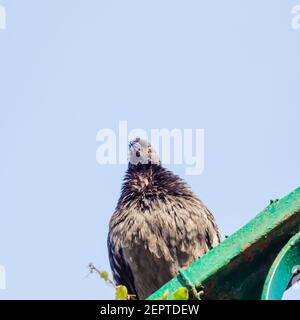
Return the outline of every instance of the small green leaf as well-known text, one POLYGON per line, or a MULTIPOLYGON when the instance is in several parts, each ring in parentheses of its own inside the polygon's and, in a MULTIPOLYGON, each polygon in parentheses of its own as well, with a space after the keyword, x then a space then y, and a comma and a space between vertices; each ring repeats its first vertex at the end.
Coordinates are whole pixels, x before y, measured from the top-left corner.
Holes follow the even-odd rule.
POLYGON ((154 299, 157 300, 168 300, 169 295, 169 291, 170 290, 166 289, 162 297, 154 299))
POLYGON ((101 278, 105 280, 107 282, 109 280, 109 276, 107 272, 105 271, 100 271, 99 273, 101 278))
POLYGON ((122 286, 117 286, 116 291, 116 300, 127 300, 128 296, 128 291, 126 287, 121 285, 122 286))
POLYGON ((172 298, 172 300, 188 300, 189 298, 189 293, 187 288, 181 288, 179 289, 173 293, 172 298))
POLYGON ((167 300, 169 296, 169 291, 170 290, 166 289, 161 299, 163 300, 167 300))

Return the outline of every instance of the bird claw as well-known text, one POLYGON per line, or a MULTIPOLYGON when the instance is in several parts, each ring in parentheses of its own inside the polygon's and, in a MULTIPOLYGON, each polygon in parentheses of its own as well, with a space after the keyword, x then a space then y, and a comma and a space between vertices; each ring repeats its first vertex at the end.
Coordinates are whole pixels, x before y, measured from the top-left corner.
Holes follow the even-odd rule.
POLYGON ((194 286, 191 291, 191 292, 194 298, 194 299, 199 300, 201 300, 201 296, 203 296, 204 292, 204 287, 202 286, 197 290, 194 286))

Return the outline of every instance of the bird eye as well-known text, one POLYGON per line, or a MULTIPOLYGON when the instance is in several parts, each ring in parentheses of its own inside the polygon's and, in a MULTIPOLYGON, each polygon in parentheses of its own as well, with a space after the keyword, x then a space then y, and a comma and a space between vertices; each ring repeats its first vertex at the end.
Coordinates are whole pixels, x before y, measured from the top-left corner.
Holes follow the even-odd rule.
POLYGON ((136 153, 137 158, 138 157, 140 157, 140 152, 138 150, 136 153))

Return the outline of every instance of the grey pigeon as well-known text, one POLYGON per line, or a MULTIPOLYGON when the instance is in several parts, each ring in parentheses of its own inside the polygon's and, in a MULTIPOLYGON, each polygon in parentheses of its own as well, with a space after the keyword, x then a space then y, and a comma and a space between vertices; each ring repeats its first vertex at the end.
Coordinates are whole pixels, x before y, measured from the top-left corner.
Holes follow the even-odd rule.
POLYGON ((116 209, 111 218, 109 226, 108 243, 109 257, 114 279, 117 285, 126 285, 130 294, 135 295, 137 299, 144 299, 159 288, 177 274, 179 269, 186 267, 199 258, 220 242, 220 235, 213 215, 191 190, 183 180, 163 167, 155 150, 148 142, 139 138, 137 138, 129 144, 129 165, 125 176, 121 194, 116 209))

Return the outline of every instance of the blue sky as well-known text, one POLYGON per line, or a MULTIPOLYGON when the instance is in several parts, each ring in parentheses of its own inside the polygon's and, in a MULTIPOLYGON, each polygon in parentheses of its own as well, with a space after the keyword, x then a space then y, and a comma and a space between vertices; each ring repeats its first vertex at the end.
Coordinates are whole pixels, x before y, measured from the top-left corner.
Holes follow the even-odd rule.
POLYGON ((291 28, 291 9, 300 1, 240 1, 236 0, 220 1, 75 1, 0 0, 7 12, 7 29, 0 32, 0 143, 1 147, 0 168, 0 265, 6 266, 7 290, 0 290, 0 299, 96 299, 113 298, 113 291, 94 275, 86 278, 88 262, 92 261, 102 269, 110 270, 106 249, 108 222, 118 199, 125 165, 100 166, 96 161, 96 134, 102 127, 117 130, 119 120, 127 120, 129 129, 140 128, 147 130, 154 128, 203 128, 205 132, 205 169, 201 176, 185 176, 185 166, 167 166, 184 178, 215 215, 223 235, 231 234, 251 219, 273 199, 282 197, 299 186, 299 165, 300 157, 299 140, 300 32, 291 28))

